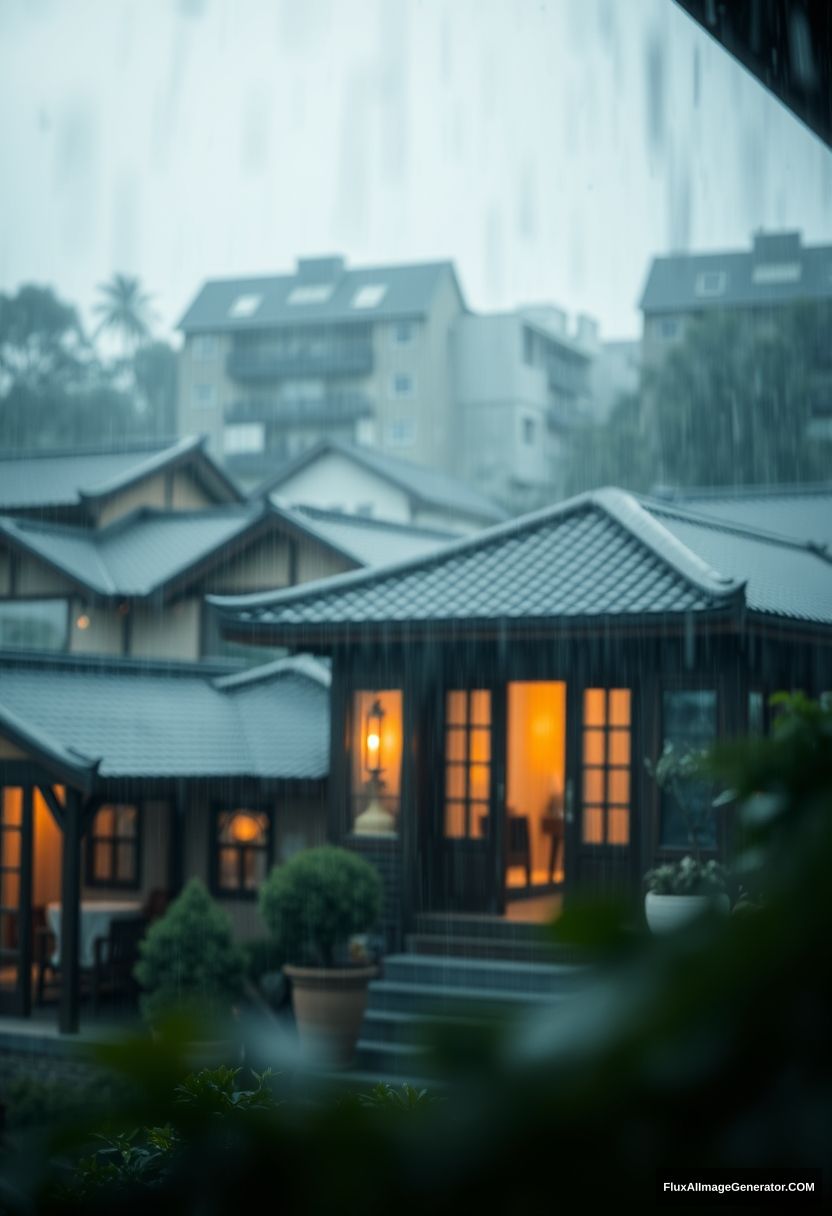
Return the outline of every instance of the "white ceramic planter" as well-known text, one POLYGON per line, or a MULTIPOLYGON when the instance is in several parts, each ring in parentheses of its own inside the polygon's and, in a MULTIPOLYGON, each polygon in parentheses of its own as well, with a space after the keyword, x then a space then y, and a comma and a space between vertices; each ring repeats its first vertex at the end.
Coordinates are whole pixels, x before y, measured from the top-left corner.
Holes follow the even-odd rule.
POLYGON ((648 892, 645 897, 645 913, 648 926, 653 934, 659 935, 673 932, 694 920, 709 910, 713 910, 725 915, 730 910, 730 902, 727 894, 709 895, 667 895, 648 892))

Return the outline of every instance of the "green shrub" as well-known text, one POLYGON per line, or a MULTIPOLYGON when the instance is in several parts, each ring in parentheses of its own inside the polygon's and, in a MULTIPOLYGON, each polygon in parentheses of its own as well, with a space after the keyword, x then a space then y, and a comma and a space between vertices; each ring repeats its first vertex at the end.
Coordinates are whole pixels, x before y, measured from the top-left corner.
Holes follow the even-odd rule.
POLYGON ((135 976, 144 991, 141 1000, 142 1014, 149 1023, 156 1024, 178 1010, 187 1010, 205 1020, 227 1016, 234 1001, 241 993, 244 967, 243 951, 233 941, 231 921, 226 912, 213 901, 201 881, 194 877, 162 917, 152 924, 140 945, 140 959, 135 969, 135 976))
POLYGON ((261 888, 260 907, 262 917, 287 961, 300 964, 332 966, 337 946, 346 945, 352 935, 369 931, 378 920, 382 902, 381 880, 375 868, 364 859, 347 850, 330 845, 306 850, 281 867, 274 869, 261 888))

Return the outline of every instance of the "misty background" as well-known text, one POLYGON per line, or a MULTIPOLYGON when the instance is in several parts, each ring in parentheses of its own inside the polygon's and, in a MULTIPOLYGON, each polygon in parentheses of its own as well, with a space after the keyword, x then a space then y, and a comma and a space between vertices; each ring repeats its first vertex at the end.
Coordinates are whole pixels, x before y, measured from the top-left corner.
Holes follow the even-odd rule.
POLYGON ((152 4, 118 0, 3 0, 0 7, 0 177, 4 184, 4 223, 0 232, 0 288, 11 291, 24 281, 50 283, 89 314, 97 285, 116 271, 139 275, 152 294, 160 328, 173 327, 205 277, 288 270, 298 255, 337 251, 359 264, 454 258, 471 307, 490 310, 548 299, 598 316, 605 336, 636 336, 641 326, 636 304, 652 255, 673 250, 745 247, 756 228, 800 228, 807 243, 828 240, 832 231, 832 157, 818 140, 668 0, 420 0, 154 0, 152 4))

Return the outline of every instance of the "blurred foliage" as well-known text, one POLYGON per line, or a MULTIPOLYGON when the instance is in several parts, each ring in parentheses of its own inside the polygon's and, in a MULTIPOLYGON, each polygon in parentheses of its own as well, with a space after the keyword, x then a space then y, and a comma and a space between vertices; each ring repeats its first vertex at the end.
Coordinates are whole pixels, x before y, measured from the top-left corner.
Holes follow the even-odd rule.
POLYGON ((176 353, 168 344, 150 341, 149 321, 142 321, 127 345, 123 357, 107 362, 85 333, 77 308, 59 298, 49 286, 24 285, 13 295, 0 294, 0 449, 61 448, 169 436, 176 432, 176 353))
POLYGON ((444 1216, 480 1205, 486 1210, 533 1211, 572 1206, 617 1207, 625 1200, 652 1203, 656 1167, 828 1166, 832 1134, 832 979, 828 962, 832 915, 828 893, 832 846, 832 713, 798 696, 781 702, 772 738, 722 745, 712 757, 713 775, 730 786, 739 862, 759 895, 755 912, 692 923, 661 940, 642 935, 600 973, 591 989, 569 1001, 541 1008, 480 1047, 478 1068, 458 1077, 438 1102, 430 1092, 385 1090, 352 1097, 316 1091, 311 1076, 254 1079, 273 1095, 262 1103, 231 1099, 243 1076, 229 1069, 186 1084, 182 1051, 172 1040, 109 1046, 106 1061, 130 1073, 134 1097, 100 1116, 53 1128, 45 1137, 9 1141, 3 1164, 3 1200, 9 1212, 145 1212, 150 1202, 155 1214, 231 1213, 255 1195, 275 1195, 287 1211, 425 1214, 444 1216), (123 1160, 130 1177, 101 1181, 79 1163, 103 1150, 112 1164, 123 1160), (165 1155, 164 1170, 135 1159, 136 1150, 165 1155), (71 1191, 78 1177, 87 1188, 80 1201, 71 1191))
POLYGON ((242 950, 234 941, 230 917, 209 895, 203 883, 194 877, 163 915, 151 924, 140 946, 140 959, 135 968, 135 976, 144 991, 140 999, 143 1016, 150 1024, 157 1024, 179 1008, 198 1008, 203 1017, 227 1015, 242 989, 244 958, 242 950))
POLYGON ((333 966, 338 946, 346 947, 351 936, 370 931, 378 921, 382 903, 382 886, 379 874, 369 862, 349 850, 332 845, 305 850, 271 872, 260 891, 260 912, 278 948, 289 962, 317 966, 333 966))
POLYGON ((648 870, 645 876, 645 885, 648 892, 661 895, 717 895, 726 893, 728 884, 726 869, 714 859, 704 861, 688 855, 678 860, 665 863, 648 870))
POLYGON ((655 467, 643 422, 640 398, 637 394, 620 395, 605 422, 589 422, 575 427, 569 435, 567 457, 564 468, 565 490, 567 495, 610 485, 637 492, 646 492, 656 480, 655 467))
POLYGON ((152 325, 151 296, 142 288, 140 280, 136 277, 116 273, 109 282, 98 286, 99 300, 94 307, 94 312, 101 318, 97 333, 108 331, 119 338, 126 354, 134 353, 138 346, 149 339, 152 325))

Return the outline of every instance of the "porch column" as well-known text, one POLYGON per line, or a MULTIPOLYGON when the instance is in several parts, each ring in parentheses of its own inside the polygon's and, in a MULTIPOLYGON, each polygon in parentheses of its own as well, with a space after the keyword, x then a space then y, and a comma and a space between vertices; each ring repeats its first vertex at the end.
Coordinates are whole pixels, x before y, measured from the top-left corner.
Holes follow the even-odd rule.
POLYGON ((172 897, 178 896, 182 891, 184 872, 184 838, 186 802, 185 783, 178 781, 171 800, 169 811, 169 864, 168 883, 172 897))
POLYGON ((62 892, 60 961, 61 967, 61 983, 59 1013, 59 1029, 62 1034, 78 1033, 79 1026, 80 980, 79 954, 82 815, 81 797, 78 791, 67 787, 64 817, 62 864, 62 892))

